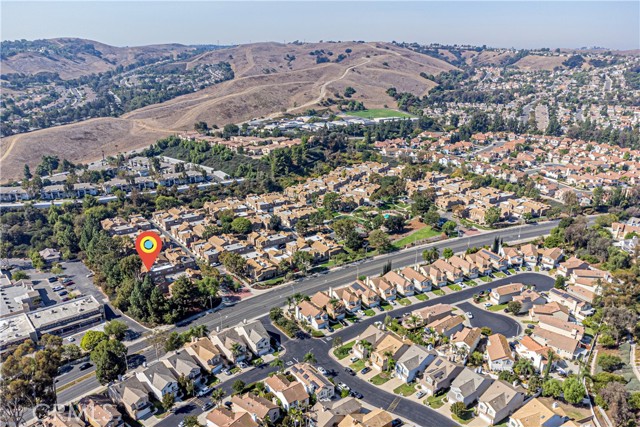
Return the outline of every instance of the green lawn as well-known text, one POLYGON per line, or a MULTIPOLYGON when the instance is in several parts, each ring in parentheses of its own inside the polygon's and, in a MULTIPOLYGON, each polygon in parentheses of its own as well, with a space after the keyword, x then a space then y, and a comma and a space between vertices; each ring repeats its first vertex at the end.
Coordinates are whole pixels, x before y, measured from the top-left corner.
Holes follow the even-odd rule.
POLYGON ((402 384, 392 391, 396 394, 397 394, 401 395, 405 397, 409 396, 415 392, 415 384, 402 384))
POLYGON ((440 289, 436 289, 432 291, 435 295, 441 296, 445 295, 444 291, 443 291, 440 289))
POLYGON ((467 424, 474 418, 472 410, 468 410, 463 413, 462 417, 458 417, 458 416, 452 413, 451 416, 453 420, 461 424, 467 424))
POLYGON ((539 272, 540 270, 538 266, 535 266, 534 269, 535 272, 539 272))
POLYGON ((335 330, 333 331, 338 330, 344 327, 341 323, 337 322, 337 323, 331 325, 331 327, 335 330))
POLYGON ((403 298, 398 300, 397 299, 398 304, 402 305, 403 306, 407 306, 411 304, 411 301, 407 298, 403 298))
POLYGON ((452 284, 447 287, 454 291, 461 291, 462 289, 460 285, 458 284, 452 284))
POLYGON ((368 109, 361 111, 354 111, 346 112, 347 115, 359 117, 372 119, 377 118, 389 118, 391 117, 406 118, 414 117, 407 113, 399 111, 388 109, 368 109))
POLYGON ((365 315, 370 317, 375 316, 375 311, 372 309, 367 309, 365 310, 364 311, 365 315))
POLYGON ((393 309, 392 305, 386 302, 381 304, 381 308, 385 311, 389 311, 393 309))
POLYGON ((488 310, 494 312, 501 311, 507 307, 507 304, 501 304, 497 305, 494 305, 488 308, 488 310))
POLYGON ((491 278, 487 276, 483 276, 479 278, 481 279, 479 280, 481 280, 486 283, 490 282, 491 280, 491 278))
POLYGON ((420 301, 427 301, 429 299, 427 295, 425 294, 419 293, 421 294, 416 294, 415 297, 417 299, 420 301))
POLYGON ((353 341, 349 343, 338 348, 334 349, 334 355, 340 360, 341 360, 348 356, 350 350, 351 350, 355 343, 355 341, 353 341))
POLYGON ((377 375, 370 379, 370 382, 375 385, 381 385, 387 382, 391 378, 384 376, 386 377, 381 376, 381 374, 377 374, 377 375))
POLYGON ((503 278, 507 277, 505 273, 501 272, 497 272, 496 271, 495 276, 499 278, 503 278))
POLYGON ((365 366, 365 361, 361 359, 356 362, 350 365, 350 366, 354 371, 358 372, 364 368, 365 366))
POLYGON ((476 280, 467 280, 463 282, 463 283, 468 286, 471 287, 477 286, 477 282, 474 281, 476 280))
POLYGON ((507 270, 509 271, 509 272, 513 274, 517 273, 515 272, 517 271, 513 268, 507 270))
POLYGON ((443 399, 445 398, 446 394, 445 392, 439 392, 438 394, 434 395, 428 397, 425 402, 433 409, 437 409, 443 406, 444 404, 443 399))
POLYGON ((415 241, 417 241, 437 236, 442 232, 434 231, 431 227, 427 226, 397 241, 393 243, 393 247, 394 246, 399 249, 412 243, 415 241))

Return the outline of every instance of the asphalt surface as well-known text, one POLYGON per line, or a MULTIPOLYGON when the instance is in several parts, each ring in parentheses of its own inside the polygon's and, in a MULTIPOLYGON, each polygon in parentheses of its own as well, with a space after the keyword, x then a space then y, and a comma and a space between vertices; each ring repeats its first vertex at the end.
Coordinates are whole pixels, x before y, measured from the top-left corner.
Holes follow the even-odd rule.
MULTIPOLYGON (((277 306, 284 306, 286 297, 298 292, 311 295, 319 291, 348 284, 352 280, 356 280, 358 275, 376 275, 381 273, 384 265, 391 259, 393 269, 415 264, 416 260, 421 261, 421 252, 428 247, 436 247, 441 251, 445 248, 450 248, 455 252, 465 251, 469 247, 478 247, 492 244, 495 237, 500 237, 506 242, 531 239, 548 234, 560 221, 555 220, 539 224, 532 224, 488 232, 473 236, 457 238, 383 255, 312 277, 308 277, 299 282, 276 287, 272 291, 239 302, 216 313, 207 314, 186 325, 171 329, 181 332, 195 325, 204 324, 212 331, 236 325, 244 321, 266 316, 271 308, 277 306)), ((58 403, 67 402, 75 400, 101 386, 94 377, 90 377, 73 385, 58 393, 58 403)), ((438 298, 432 301, 452 304, 469 298, 481 289, 488 289, 502 283, 510 283, 512 278, 508 277, 486 285, 482 285, 438 298)), ((138 353, 145 359, 150 361, 155 359, 155 353, 146 341, 142 341, 129 346, 129 354, 138 353)), ((92 372, 92 368, 81 373, 60 377, 56 387, 60 387, 92 372)), ((343 332, 345 341, 356 336, 356 329, 352 325, 343 332)), ((528 274, 538 277, 545 277, 532 273, 518 274, 518 280, 528 284, 528 274)), ((416 305, 411 308, 429 305, 430 301, 416 305)), ((398 405, 396 412, 400 413, 402 405, 398 405)), ((406 311, 406 308, 400 307, 398 311, 406 311)))
MULTIPOLYGON (((350 376, 344 371, 344 367, 328 354, 332 349, 333 338, 340 337, 345 343, 355 338, 376 321, 381 320, 385 315, 398 316, 405 312, 441 303, 454 304, 462 300, 470 298, 476 293, 510 283, 520 283, 535 284, 538 291, 547 291, 553 287, 554 281, 551 277, 537 273, 522 273, 495 281, 415 304, 409 307, 399 306, 393 310, 362 319, 358 322, 336 332, 329 337, 319 339, 307 338, 291 340, 277 330, 269 321, 267 315, 260 318, 265 327, 276 341, 285 347, 286 351, 281 357, 286 367, 303 360, 304 356, 307 352, 313 353, 317 360, 316 366, 324 366, 336 383, 342 382, 364 395, 363 400, 373 406, 386 409, 422 427, 445 427, 458 425, 454 421, 427 407, 414 401, 402 398, 355 376, 350 376)), ((519 323, 504 315, 486 310, 480 305, 465 302, 457 305, 464 311, 471 311, 474 316, 470 324, 480 327, 487 326, 494 332, 505 334, 509 339, 521 333, 519 323)), ((277 370, 267 365, 243 372, 220 385, 228 397, 232 394, 233 381, 241 380, 247 384, 263 380, 268 374, 277 370)), ((202 413, 201 404, 187 404, 173 415, 160 421, 157 426, 170 427, 177 425, 181 419, 188 415, 198 415, 202 413)), ((205 398, 201 398, 199 403, 204 403, 205 398)))

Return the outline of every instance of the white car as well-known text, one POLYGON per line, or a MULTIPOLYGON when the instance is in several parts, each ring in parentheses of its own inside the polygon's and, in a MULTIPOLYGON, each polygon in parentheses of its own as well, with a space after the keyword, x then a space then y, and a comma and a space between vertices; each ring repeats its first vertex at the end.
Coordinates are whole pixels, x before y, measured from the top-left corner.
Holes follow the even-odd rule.
POLYGON ((415 394, 416 398, 420 399, 421 398, 426 395, 426 392, 422 390, 419 391, 415 394))
POLYGON ((345 390, 350 391, 350 387, 343 383, 338 383, 337 388, 342 391, 343 390, 345 390))
POLYGON ((466 315, 468 319, 473 319, 473 314, 470 312, 466 312, 465 315, 466 315))
POLYGON ((324 375, 327 375, 327 371, 323 367, 319 367, 317 368, 318 372, 319 372, 324 375))
POLYGON ((350 360, 353 364, 354 363, 360 360, 360 359, 361 358, 354 356, 350 358, 350 360))
POLYGON ((358 314, 361 316, 364 316, 365 314, 366 313, 362 310, 358 310, 357 313, 358 314))
POLYGON ((488 302, 484 304, 484 307, 487 308, 494 306, 492 305, 494 304, 488 302))
POLYGON ((211 392, 212 388, 208 387, 204 387, 206 388, 203 388, 197 392, 197 396, 200 397, 204 396, 210 392, 211 392))

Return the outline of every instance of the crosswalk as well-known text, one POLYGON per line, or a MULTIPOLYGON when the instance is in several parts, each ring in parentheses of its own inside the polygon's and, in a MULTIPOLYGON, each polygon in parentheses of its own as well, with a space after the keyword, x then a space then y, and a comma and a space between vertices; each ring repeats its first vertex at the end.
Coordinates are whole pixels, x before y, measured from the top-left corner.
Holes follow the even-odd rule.
POLYGON ((387 412, 389 412, 393 413, 398 405, 401 401, 401 399, 400 397, 396 397, 392 402, 387 409, 387 412))

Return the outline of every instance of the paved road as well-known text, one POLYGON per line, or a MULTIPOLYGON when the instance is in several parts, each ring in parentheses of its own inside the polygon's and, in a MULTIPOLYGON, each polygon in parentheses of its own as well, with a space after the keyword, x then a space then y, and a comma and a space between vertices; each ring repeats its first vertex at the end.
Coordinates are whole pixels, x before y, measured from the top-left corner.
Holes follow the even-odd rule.
MULTIPOLYGON (((178 332, 186 330, 193 325, 204 324, 212 331, 234 325, 266 314, 272 307, 285 305, 285 298, 297 292, 311 295, 321 290, 344 285, 362 275, 380 275, 384 265, 391 259, 394 268, 410 265, 420 260, 422 250, 427 247, 436 247, 441 251, 448 246, 456 252, 463 251, 470 247, 488 245, 492 244, 496 236, 502 238, 505 242, 530 239, 548 234, 560 222, 556 220, 538 224, 532 224, 488 232, 474 236, 457 238, 405 250, 384 255, 339 269, 329 271, 316 277, 309 277, 300 282, 277 287, 272 290, 257 297, 240 301, 232 307, 201 317, 190 324, 174 328, 178 332)), ((94 377, 76 384, 58 394, 58 402, 65 402, 74 400, 100 386, 94 377)), ((129 347, 129 354, 139 352, 148 360, 155 360, 155 352, 151 351, 146 342, 139 342, 129 347)), ((440 300, 452 298, 449 303, 457 302, 472 296, 476 288, 461 291, 469 295, 463 297, 460 291, 442 298, 440 300)), ((71 381, 60 378, 58 388, 71 381)))
MULTIPOLYGON (((399 397, 357 377, 350 376, 344 372, 344 368, 329 355, 332 348, 332 340, 339 336, 345 343, 357 337, 376 321, 387 315, 399 316, 410 308, 400 306, 394 310, 363 319, 359 322, 336 332, 329 338, 317 339, 307 338, 291 340, 282 334, 270 324, 267 315, 263 315, 260 319, 273 337, 287 349, 282 358, 285 362, 300 362, 308 351, 313 353, 317 360, 317 366, 321 366, 331 372, 336 383, 343 382, 351 388, 363 394, 366 403, 385 409, 394 403, 395 408, 392 412, 422 427, 440 427, 457 426, 455 422, 424 405, 405 399, 393 402, 399 397)), ((547 291, 553 287, 554 281, 551 277, 537 273, 522 273, 492 282, 412 305, 410 309, 417 309, 441 303, 452 304, 472 297, 474 293, 506 284, 516 282, 536 285, 538 291, 547 291)), ((472 324, 479 327, 488 326, 495 332, 504 333, 509 339, 519 334, 520 330, 518 323, 506 316, 488 311, 470 303, 463 303, 458 305, 462 310, 474 312, 472 324)), ((247 384, 263 380, 268 374, 277 370, 265 364, 263 367, 247 371, 220 385, 229 397, 232 392, 233 381, 242 380, 247 384)), ((177 425, 181 419, 188 415, 198 415, 202 413, 199 405, 190 405, 158 423, 158 427, 171 427, 177 425)))
POLYGON ((482 305, 477 305, 469 302, 465 302, 457 305, 457 306, 465 312, 469 312, 474 316, 470 321, 471 326, 478 327, 489 327, 493 333, 499 333, 504 335, 507 337, 513 337, 519 335, 521 328, 519 322, 516 321, 508 316, 486 310, 482 305))

